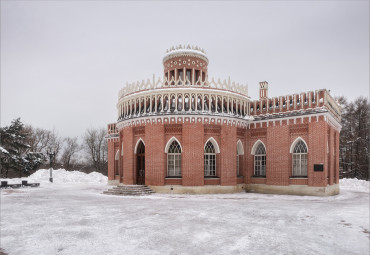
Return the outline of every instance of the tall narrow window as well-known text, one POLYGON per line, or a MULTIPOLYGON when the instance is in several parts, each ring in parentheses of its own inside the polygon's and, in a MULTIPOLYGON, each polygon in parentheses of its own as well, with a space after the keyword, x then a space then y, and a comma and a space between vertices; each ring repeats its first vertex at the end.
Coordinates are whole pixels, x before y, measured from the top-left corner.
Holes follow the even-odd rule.
POLYGON ((119 150, 117 150, 115 156, 114 167, 115 171, 115 175, 119 175, 119 150))
POLYGON ((199 79, 200 75, 199 74, 199 70, 195 70, 195 83, 197 83, 199 79))
POLYGON ((186 69, 186 80, 187 78, 186 84, 191 84, 192 82, 191 78, 191 74, 192 70, 190 69, 186 69))
POLYGON ((190 105, 190 100, 188 95, 185 95, 184 102, 184 107, 185 111, 189 111, 190 105))
POLYGON ((183 100, 181 95, 179 95, 177 99, 177 109, 178 111, 182 111, 183 105, 183 100))
POLYGON ((237 148, 236 155, 236 170, 237 176, 240 176, 239 163, 239 153, 237 148))
POLYGON ((178 142, 177 141, 173 141, 170 146, 167 153, 167 176, 170 177, 181 177, 181 148, 178 142))
POLYGON ((205 147, 204 152, 204 176, 207 177, 211 177, 216 176, 216 154, 214 146, 212 143, 213 142, 208 141, 205 147))
MULTIPOLYGON (((170 73, 170 80, 171 80, 175 79, 175 75, 174 70, 171 70, 170 73)), ((175 84, 173 80, 171 83, 171 85, 174 85, 175 84)))
POLYGON ((299 140, 296 144, 294 148, 292 157, 293 171, 293 176, 298 177, 307 177, 307 147, 305 143, 301 140, 299 140))
POLYGON ((242 172, 244 162, 243 158, 244 152, 243 145, 241 141, 239 139, 236 145, 236 176, 239 177, 243 175, 243 170, 242 172), (240 164, 240 159, 242 159, 241 163, 240 164))
POLYGON ((173 112, 175 111, 176 103, 175 96, 172 96, 170 102, 170 111, 173 112))
POLYGON ((259 143, 254 155, 254 176, 259 177, 265 177, 266 175, 266 151, 264 145, 261 143, 259 143))
POLYGON ((169 107, 168 108, 169 104, 169 101, 167 95, 164 99, 164 104, 163 111, 166 112, 167 112, 169 107))
POLYGON ((183 81, 183 71, 184 70, 180 69, 178 71, 178 79, 182 81, 183 81))

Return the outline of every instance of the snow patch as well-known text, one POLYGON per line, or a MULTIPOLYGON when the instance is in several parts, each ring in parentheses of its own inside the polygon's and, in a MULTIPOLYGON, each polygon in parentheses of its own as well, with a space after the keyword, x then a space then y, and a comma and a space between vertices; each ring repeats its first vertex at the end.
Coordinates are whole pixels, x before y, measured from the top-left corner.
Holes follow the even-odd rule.
POLYGON ((342 178, 344 179, 340 179, 340 189, 351 190, 357 191, 370 193, 370 182, 365 180, 359 180, 356 178, 351 179, 347 178, 342 178))
MULTIPOLYGON (((106 184, 108 180, 107 177, 102 174, 97 172, 93 172, 88 174, 78 171, 67 171, 64 169, 55 169, 52 173, 54 183, 68 184, 79 183, 93 184, 96 183, 102 183, 106 184)), ((34 182, 45 183, 49 183, 50 171, 49 169, 40 169, 28 177, 21 178, 5 179, 1 179, 1 181, 7 181, 11 184, 16 183, 21 183, 22 180, 26 180, 30 183, 34 182)))

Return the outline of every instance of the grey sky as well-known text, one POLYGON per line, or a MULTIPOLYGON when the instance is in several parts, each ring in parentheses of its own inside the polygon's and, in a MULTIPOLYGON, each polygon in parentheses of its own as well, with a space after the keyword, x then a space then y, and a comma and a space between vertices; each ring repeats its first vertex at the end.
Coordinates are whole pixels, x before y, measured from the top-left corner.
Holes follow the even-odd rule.
POLYGON ((209 77, 225 79, 230 76, 232 81, 248 84, 251 99, 258 98, 258 81, 269 81, 269 96, 277 96, 324 88, 330 89, 333 95, 343 95, 352 100, 360 95, 369 96, 369 1, 281 1, 193 2, 165 1, 161 2, 95 1, 1 1, 1 126, 8 125, 12 119, 19 117, 36 127, 55 129, 63 136, 81 136, 88 127, 101 127, 116 120, 116 107, 118 92, 126 83, 151 78, 153 74, 163 77, 162 57, 166 49, 174 45, 185 44, 197 45, 205 49, 209 60, 209 77))

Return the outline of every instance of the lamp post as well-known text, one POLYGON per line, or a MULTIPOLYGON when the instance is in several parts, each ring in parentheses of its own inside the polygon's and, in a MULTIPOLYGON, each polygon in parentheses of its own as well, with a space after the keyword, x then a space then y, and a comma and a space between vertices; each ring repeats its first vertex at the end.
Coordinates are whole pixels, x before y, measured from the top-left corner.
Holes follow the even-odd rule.
POLYGON ((52 169, 53 165, 53 164, 55 156, 55 150, 53 150, 50 148, 47 149, 47 154, 49 155, 50 161, 50 176, 49 181, 52 182, 53 182, 52 172, 53 168, 52 169))

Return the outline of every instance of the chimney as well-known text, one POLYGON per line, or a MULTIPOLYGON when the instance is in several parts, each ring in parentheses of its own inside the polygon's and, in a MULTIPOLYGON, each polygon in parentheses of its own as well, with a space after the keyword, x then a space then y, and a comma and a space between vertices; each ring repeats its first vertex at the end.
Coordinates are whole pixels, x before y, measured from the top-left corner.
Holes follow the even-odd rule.
POLYGON ((260 86, 260 99, 264 99, 268 98, 268 82, 266 81, 262 81, 264 82, 259 82, 260 86))

